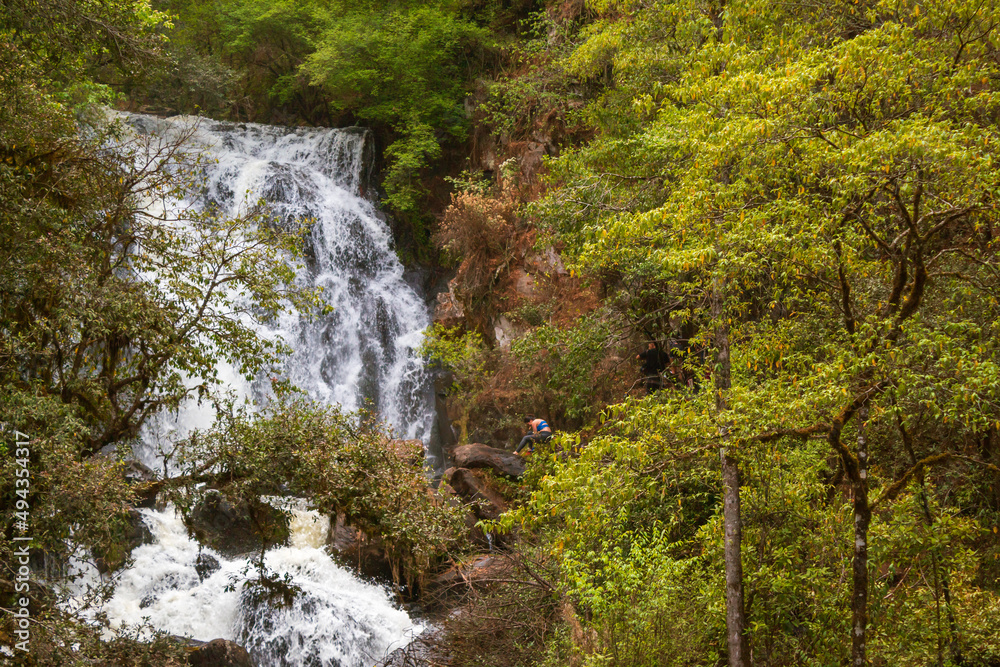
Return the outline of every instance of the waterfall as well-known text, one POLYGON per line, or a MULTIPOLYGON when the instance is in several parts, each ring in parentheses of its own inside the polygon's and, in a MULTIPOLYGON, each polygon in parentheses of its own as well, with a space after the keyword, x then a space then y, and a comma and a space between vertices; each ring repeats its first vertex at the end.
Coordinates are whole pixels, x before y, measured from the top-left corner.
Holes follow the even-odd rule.
MULTIPOLYGON (((316 401, 339 404, 347 411, 371 407, 388 423, 398 437, 429 441, 434 420, 432 384, 417 351, 430 320, 427 304, 404 278, 404 268, 394 252, 391 232, 374 205, 363 196, 367 172, 371 167, 365 129, 291 128, 253 124, 235 124, 190 117, 161 118, 129 114, 126 121, 139 132, 167 139, 188 134, 192 150, 204 151, 209 159, 203 165, 204 189, 177 203, 177 208, 215 206, 223 215, 236 215, 262 197, 279 224, 291 228, 307 220, 313 223, 305 241, 305 261, 297 268, 296 285, 319 289, 331 313, 312 319, 287 314, 259 332, 269 339, 280 337, 295 350, 284 362, 284 376, 316 401)), ((169 442, 195 428, 208 428, 214 415, 209 408, 192 403, 176 415, 160 417, 147 440, 166 434, 169 442)), ((249 385, 237 369, 220 368, 220 375, 237 393, 263 401, 270 387, 261 379, 249 385)), ((142 454, 147 464, 155 463, 157 452, 152 447, 142 454)))
MULTIPOLYGON (((266 567, 279 574, 289 574, 298 592, 290 606, 275 605, 256 598, 251 591, 242 589, 250 563, 244 559, 229 559, 190 540, 181 519, 171 510, 163 512, 140 510, 154 541, 133 550, 134 566, 116 575, 114 594, 102 608, 113 622, 137 623, 145 617, 153 627, 177 635, 205 641, 221 637, 235 640, 247 648, 260 667, 357 667, 373 665, 422 630, 404 612, 395 607, 386 589, 357 579, 347 570, 335 564, 318 545, 315 536, 328 523, 314 512, 293 509, 291 546, 273 549, 265 556, 266 567)), ((98 576, 93 568, 83 568, 83 579, 76 587, 81 596, 87 584, 96 585, 98 576)))
MULTIPOLYGON (((285 128, 183 117, 164 119, 132 114, 123 117, 139 133, 164 140, 189 135, 190 150, 206 153, 202 189, 174 202, 157 203, 166 210, 211 206, 231 216, 263 196, 279 225, 294 226, 307 219, 313 222, 306 240, 305 259, 296 269, 296 283, 303 287, 320 287, 331 312, 314 320, 288 314, 258 330, 263 337, 283 339, 294 351, 283 361, 283 376, 318 401, 341 404, 345 410, 373 407, 399 437, 429 441, 434 420, 432 385, 416 351, 430 317, 424 300, 404 279, 404 269, 393 250, 391 233, 372 203, 363 196, 369 164, 365 131, 358 129, 285 128)), ((241 584, 253 575, 244 559, 228 559, 194 543, 171 508, 161 512, 142 510, 142 518, 154 537, 153 543, 134 549, 134 566, 115 575, 115 592, 103 609, 114 623, 137 623, 146 617, 157 629, 200 640, 228 638, 244 644, 262 667, 358 667, 371 664, 420 631, 383 588, 359 580, 332 561, 322 547, 327 529, 316 515, 293 509, 291 546, 274 549, 266 555, 266 566, 280 576, 287 574, 298 591, 291 606, 277 606, 255 598, 241 584)), ((154 469, 160 467, 162 453, 193 429, 210 427, 215 416, 210 407, 191 401, 172 414, 162 415, 145 429, 137 454, 154 469)), ((218 376, 239 396, 266 402, 271 385, 266 377, 247 382, 240 370, 222 364, 218 376)), ((100 576, 91 568, 74 587, 78 600, 100 576)))

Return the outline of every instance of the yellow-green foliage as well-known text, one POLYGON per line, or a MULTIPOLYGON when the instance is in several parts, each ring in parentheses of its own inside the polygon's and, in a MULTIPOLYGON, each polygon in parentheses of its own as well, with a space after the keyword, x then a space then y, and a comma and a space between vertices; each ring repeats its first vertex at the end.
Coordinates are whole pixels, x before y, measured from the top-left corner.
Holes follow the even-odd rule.
POLYGON ((468 392, 479 379, 485 368, 485 359, 486 352, 481 335, 477 332, 464 332, 457 328, 449 329, 436 322, 427 332, 420 348, 421 354, 430 361, 439 365, 454 374, 454 383, 468 392))
POLYGON ((724 651, 721 524, 715 463, 721 445, 738 458, 743 475, 744 572, 754 664, 838 664, 849 654, 853 520, 840 469, 844 451, 828 445, 829 425, 841 414, 848 423, 836 441, 853 444, 860 435, 851 405, 867 404, 868 483, 874 512, 870 541, 871 587, 869 657, 877 665, 995 659, 996 627, 977 609, 997 606, 995 582, 976 573, 992 566, 991 526, 999 509, 993 490, 1000 408, 997 241, 1000 136, 997 129, 999 65, 992 52, 1000 10, 982 3, 950 0, 927 3, 717 3, 683 0, 652 3, 592 2, 594 18, 563 65, 579 78, 613 80, 583 112, 598 131, 593 141, 549 162, 551 190, 532 212, 563 246, 574 270, 604 281, 612 303, 640 330, 665 311, 667 337, 680 330, 705 350, 714 376, 724 370, 714 353, 719 331, 728 330, 732 381, 722 414, 711 395, 665 395, 613 408, 603 430, 575 460, 535 461, 532 502, 502 521, 523 527, 564 559, 563 589, 586 616, 601 641, 577 646, 599 664, 712 664, 713 651, 724 651), (711 621, 673 629, 698 656, 666 656, 637 618, 613 612, 631 602, 671 611, 683 595, 711 621), (662 562, 704 584, 699 593, 637 593, 607 582, 645 576, 651 587, 662 562), (698 513, 677 518, 697 498, 698 513), (697 479, 700 491, 680 490, 697 479), (648 648, 625 654, 634 643, 648 648))

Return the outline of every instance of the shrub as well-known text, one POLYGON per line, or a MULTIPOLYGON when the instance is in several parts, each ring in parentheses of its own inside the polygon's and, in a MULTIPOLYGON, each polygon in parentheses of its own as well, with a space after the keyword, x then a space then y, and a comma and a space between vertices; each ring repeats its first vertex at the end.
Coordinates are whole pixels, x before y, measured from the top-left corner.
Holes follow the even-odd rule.
POLYGON ((454 255, 460 262, 456 276, 458 288, 456 292, 468 313, 481 324, 501 304, 495 289, 503 285, 518 246, 519 235, 523 230, 516 215, 517 204, 514 195, 508 191, 497 197, 491 197, 469 192, 456 194, 445 214, 435 240, 438 246, 454 255))
POLYGON ((299 398, 275 400, 263 413, 247 414, 241 411, 224 416, 212 430, 194 436, 182 445, 181 455, 192 471, 187 481, 194 486, 209 480, 225 484, 225 491, 232 501, 254 501, 265 495, 293 495, 306 498, 313 507, 332 516, 343 512, 348 522, 381 544, 397 582, 420 586, 423 575, 452 549, 459 546, 464 527, 459 511, 445 503, 429 488, 421 460, 410 460, 396 451, 383 424, 366 415, 357 416, 299 398), (205 476, 208 469, 219 471, 205 476))

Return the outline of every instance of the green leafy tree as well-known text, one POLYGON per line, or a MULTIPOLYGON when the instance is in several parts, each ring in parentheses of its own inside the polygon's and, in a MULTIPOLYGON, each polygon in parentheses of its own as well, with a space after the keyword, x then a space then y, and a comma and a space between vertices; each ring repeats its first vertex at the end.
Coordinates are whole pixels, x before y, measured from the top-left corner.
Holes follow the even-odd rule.
MULTIPOLYGON (((871 575, 869 528, 930 465, 983 465, 966 452, 994 422, 992 326, 995 304, 993 227, 996 215, 995 125, 992 116, 996 64, 989 54, 997 16, 977 3, 944 2, 902 8, 886 4, 814 8, 747 3, 723 8, 709 3, 664 3, 653 8, 623 2, 594 5, 603 14, 569 64, 584 76, 612 66, 616 84, 589 112, 604 132, 594 143, 553 163, 555 190, 537 210, 586 270, 623 290, 617 302, 638 323, 658 310, 670 313, 663 326, 682 326, 719 351, 714 372, 726 376, 725 358, 732 360, 732 383, 718 383, 730 412, 724 425, 750 430, 727 448, 750 476, 753 438, 823 435, 839 462, 834 479, 849 487, 854 520, 851 526, 852 590, 848 609, 852 664, 868 663, 871 575)), ((962 659, 953 624, 940 630, 956 661, 962 659)), ((949 605, 940 576, 933 593, 949 605)))
POLYGON ((449 505, 427 486, 422 449, 407 450, 404 443, 390 440, 385 427, 372 417, 344 414, 334 407, 320 407, 304 399, 284 398, 274 401, 265 411, 248 415, 245 410, 225 411, 216 426, 208 432, 195 434, 179 447, 178 456, 188 473, 185 477, 187 498, 178 497, 182 506, 197 496, 195 486, 209 480, 222 487, 233 501, 255 503, 263 496, 288 495, 307 498, 311 506, 335 518, 339 514, 382 547, 389 561, 396 582, 419 588, 428 570, 450 552, 460 548, 464 525, 460 510, 449 505))
POLYGON ((396 136, 385 152, 390 163, 385 176, 386 203, 399 212, 413 213, 421 202, 420 172, 440 157, 442 141, 463 139, 469 125, 462 104, 462 90, 471 50, 486 38, 486 33, 461 16, 461 4, 452 0, 415 0, 387 3, 337 3, 330 8, 326 25, 303 70, 313 84, 321 85, 331 97, 331 104, 338 113, 349 112, 361 121, 390 127, 396 136))
MULTIPOLYGON (((14 557, 11 538, 27 529, 31 549, 61 560, 74 551, 121 563, 134 492, 115 457, 95 456, 107 445, 115 445, 123 456, 149 417, 218 385, 216 366, 224 358, 252 375, 279 357, 281 345, 258 337, 253 325, 291 306, 311 307, 311 296, 288 286, 293 272, 288 260, 298 239, 278 232, 259 210, 237 218, 222 217, 210 210, 177 212, 155 206, 188 191, 200 165, 181 144, 137 137, 97 105, 114 100, 111 86, 156 62, 165 16, 141 1, 86 3, 50 2, 5 3, 0 11, 0 192, 3 265, 0 272, 0 421, 4 421, 0 485, 0 522, 5 538, 0 549, 5 608, 21 561, 14 557)), ((108 645, 32 588, 34 655, 40 664, 67 664, 58 646, 82 645, 95 658, 145 650, 130 636, 108 645)))
MULTIPOLYGON (((289 0, 227 0, 211 5, 175 0, 163 3, 163 8, 177 13, 177 28, 170 34, 176 58, 193 50, 212 65, 216 81, 201 73, 192 81, 177 81, 175 97, 186 98, 188 88, 204 84, 201 98, 228 97, 230 115, 256 120, 334 125, 357 123, 375 128, 384 142, 387 167, 383 178, 384 203, 422 230, 428 169, 440 160, 444 146, 455 146, 465 139, 469 124, 463 101, 466 84, 479 66, 477 54, 490 40, 487 32, 467 16, 466 3, 456 0, 403 0, 391 2, 293 2, 289 0)), ((421 231, 419 241, 426 244, 426 231, 421 231)))

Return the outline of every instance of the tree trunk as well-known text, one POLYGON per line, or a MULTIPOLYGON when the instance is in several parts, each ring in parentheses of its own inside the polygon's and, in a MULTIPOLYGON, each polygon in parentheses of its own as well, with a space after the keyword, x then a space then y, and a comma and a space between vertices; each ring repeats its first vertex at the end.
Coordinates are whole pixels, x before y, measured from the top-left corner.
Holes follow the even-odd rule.
POLYGON ((724 551, 725 557, 727 624, 727 637, 730 667, 746 667, 750 665, 749 647, 744 606, 743 576, 741 557, 741 544, 742 540, 739 487, 740 483, 738 467, 736 461, 727 454, 726 449, 722 448, 720 453, 722 462, 723 508, 725 539, 724 551))
POLYGON ((867 405, 858 410, 858 430, 857 449, 858 475, 853 481, 855 541, 852 567, 853 572, 852 621, 852 666, 857 667, 867 666, 866 644, 868 617, 868 533, 871 517, 868 495, 867 468, 868 455, 865 431, 868 414, 867 405))
MULTIPOLYGON (((740 503, 740 477, 737 461, 727 453, 727 449, 724 445, 720 450, 723 488, 724 552, 726 587, 726 610, 727 638, 730 667, 750 667, 750 654, 744 603, 743 577, 741 556, 742 530, 740 503)), ((717 408, 721 413, 728 408, 726 392, 731 388, 731 366, 729 352, 729 328, 722 305, 722 298, 717 285, 713 306, 713 314, 716 320, 715 338, 716 356, 715 383, 717 408)), ((723 441, 728 440, 728 427, 722 426, 723 441)))

